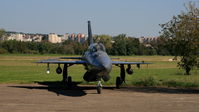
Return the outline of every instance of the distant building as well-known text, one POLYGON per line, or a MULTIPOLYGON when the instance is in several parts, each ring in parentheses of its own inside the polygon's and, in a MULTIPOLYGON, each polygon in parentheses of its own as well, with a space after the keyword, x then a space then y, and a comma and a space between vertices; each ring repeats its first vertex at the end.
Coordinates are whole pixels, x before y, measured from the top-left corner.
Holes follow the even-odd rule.
POLYGON ((42 40, 43 35, 41 34, 30 34, 18 32, 6 32, 6 34, 4 38, 4 40, 11 40, 22 41, 29 42, 27 41, 31 42, 32 41, 37 42, 41 42, 42 40))
POLYGON ((76 34, 74 33, 73 33, 69 35, 68 38, 68 39, 73 41, 82 43, 86 41, 87 39, 86 35, 81 33, 76 34))
POLYGON ((58 36, 58 35, 54 33, 50 33, 48 36, 48 41, 52 43, 61 43, 61 37, 58 36))
POLYGON ((151 43, 149 42, 155 41, 159 38, 157 37, 140 37, 139 40, 140 43, 151 43))
POLYGON ((46 34, 33 34, 18 32, 6 32, 6 35, 1 39, 4 40, 14 40, 19 41, 32 42, 30 41, 37 42, 41 42, 43 40, 50 41, 48 42, 55 43, 60 43, 65 41, 66 40, 71 40, 73 41, 82 43, 86 41, 87 38, 85 34, 78 33, 78 34, 73 33, 71 34, 67 33, 64 35, 58 35, 54 33, 46 34))
POLYGON ((61 40, 63 41, 68 40, 69 36, 69 33, 67 33, 63 36, 65 37, 61 40))
POLYGON ((43 37, 43 36, 38 34, 34 36, 33 35, 32 41, 37 42, 41 42, 43 37))
POLYGON ((75 41, 76 34, 74 33, 73 33, 69 35, 68 39, 74 41, 75 41))
POLYGON ((6 40, 12 40, 23 41, 23 34, 19 33, 10 33, 9 35, 8 33, 6 40))

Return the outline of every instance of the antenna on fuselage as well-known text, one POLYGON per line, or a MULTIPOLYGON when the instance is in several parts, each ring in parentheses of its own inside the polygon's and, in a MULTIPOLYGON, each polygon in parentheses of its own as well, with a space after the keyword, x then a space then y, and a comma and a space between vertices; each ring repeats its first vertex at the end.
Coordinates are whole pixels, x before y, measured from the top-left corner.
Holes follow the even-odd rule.
POLYGON ((91 23, 92 22, 88 21, 88 37, 89 45, 93 44, 93 40, 91 28, 91 23))

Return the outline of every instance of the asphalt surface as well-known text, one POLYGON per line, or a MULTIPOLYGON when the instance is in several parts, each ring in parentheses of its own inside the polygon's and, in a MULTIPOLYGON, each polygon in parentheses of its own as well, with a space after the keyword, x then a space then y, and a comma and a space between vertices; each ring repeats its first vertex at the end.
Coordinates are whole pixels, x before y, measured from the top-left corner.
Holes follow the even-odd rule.
POLYGON ((0 84, 0 112, 66 112, 70 111, 75 112, 199 112, 199 90, 197 89, 188 90, 184 89, 166 88, 129 87, 124 87, 120 89, 116 89, 113 87, 104 87, 102 93, 103 94, 97 94, 94 86, 86 86, 84 85, 80 86, 76 86, 73 88, 65 88, 65 87, 50 83, 42 83, 38 84, 0 84))

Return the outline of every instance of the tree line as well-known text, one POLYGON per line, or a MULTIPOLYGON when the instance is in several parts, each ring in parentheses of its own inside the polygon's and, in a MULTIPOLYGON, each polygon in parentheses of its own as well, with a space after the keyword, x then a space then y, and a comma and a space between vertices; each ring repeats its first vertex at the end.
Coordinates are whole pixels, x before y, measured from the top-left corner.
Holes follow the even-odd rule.
MULTIPOLYGON (((164 38, 153 41, 150 43, 146 43, 152 45, 150 46, 146 46, 145 44, 141 43, 140 43, 138 38, 128 37, 124 34, 120 34, 120 35, 112 37, 108 35, 98 35, 94 36, 94 41, 103 43, 105 45, 107 53, 111 55, 120 55, 124 56, 129 55, 173 55, 172 50, 169 45, 164 38)), ((6 41, 0 41, 0 54, 8 53, 12 53, 33 54, 65 54, 80 55, 84 53, 87 49, 88 48, 88 44, 87 42, 83 43, 75 42, 71 40, 67 40, 61 43, 51 43, 46 41, 40 42, 27 42, 12 40, 8 40, 6 41)))

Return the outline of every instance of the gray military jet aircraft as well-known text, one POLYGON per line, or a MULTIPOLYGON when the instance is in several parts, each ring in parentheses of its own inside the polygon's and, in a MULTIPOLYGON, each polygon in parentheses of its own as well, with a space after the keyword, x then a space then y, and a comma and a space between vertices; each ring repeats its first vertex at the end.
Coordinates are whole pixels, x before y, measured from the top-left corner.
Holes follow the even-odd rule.
POLYGON ((93 40, 91 28, 91 23, 92 22, 88 21, 88 37, 89 45, 88 49, 84 54, 82 57, 61 57, 58 59, 42 60, 35 63, 46 63, 47 65, 47 73, 51 73, 50 72, 49 64, 58 64, 58 66, 56 70, 56 73, 59 74, 63 73, 63 82, 67 82, 66 83, 69 87, 72 83, 72 77, 70 76, 68 76, 68 67, 69 67, 75 64, 81 64, 85 66, 85 69, 88 71, 84 74, 83 78, 84 80, 89 82, 94 81, 98 81, 97 89, 97 93, 100 94, 101 92, 102 87, 101 80, 102 78, 104 81, 108 81, 110 78, 109 73, 111 72, 112 66, 113 65, 120 67, 120 76, 116 78, 116 88, 120 88, 120 85, 125 82, 125 65, 127 65, 127 67, 126 72, 129 74, 133 74, 133 70, 131 67, 132 63, 133 64, 137 65, 138 68, 140 68, 140 64, 149 64, 151 63, 139 62, 132 62, 116 61, 112 61, 111 59, 106 52, 106 50, 103 44, 101 43, 94 43, 93 40), (78 59, 75 61, 68 61, 65 59, 78 59), (60 64, 64 64, 63 70, 62 72, 62 67, 61 69, 60 64))

